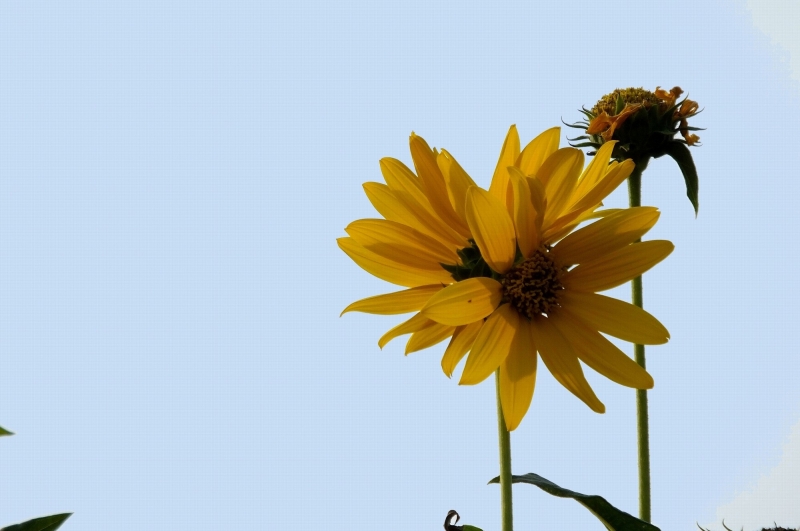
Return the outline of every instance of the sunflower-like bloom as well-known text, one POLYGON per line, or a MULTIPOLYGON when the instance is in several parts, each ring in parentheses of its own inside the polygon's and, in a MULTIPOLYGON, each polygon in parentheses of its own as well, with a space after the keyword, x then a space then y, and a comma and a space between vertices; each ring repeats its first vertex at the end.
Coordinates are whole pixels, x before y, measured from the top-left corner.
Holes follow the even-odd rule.
POLYGON ((442 369, 449 378, 460 361, 468 354, 459 384, 479 384, 499 368, 501 404, 508 429, 515 430, 527 412, 533 396, 538 355, 556 379, 597 413, 605 409, 585 379, 580 361, 619 384, 640 389, 652 388, 653 378, 602 334, 641 344, 666 343, 670 334, 653 316, 631 304, 596 293, 619 286, 646 271, 667 256, 674 247, 669 241, 636 242, 656 223, 660 212, 650 207, 596 211, 603 199, 628 177, 634 166, 633 161, 610 162, 613 142, 603 145, 585 171, 582 151, 572 148, 558 149, 559 127, 543 132, 521 151, 516 127, 510 127, 489 190, 480 189, 448 152, 432 150, 421 137, 412 134, 410 143, 416 174, 396 159, 385 158, 380 165, 386 184, 367 183, 363 186, 370 201, 384 219, 358 219, 345 229, 349 236, 338 240, 339 247, 369 274, 410 289, 359 300, 343 310, 382 314, 414 313, 412 317, 387 332, 378 342, 381 348, 396 336, 412 334, 406 345, 406 355, 451 338, 442 359, 442 369), (599 219, 575 231, 579 224, 593 218, 599 219))

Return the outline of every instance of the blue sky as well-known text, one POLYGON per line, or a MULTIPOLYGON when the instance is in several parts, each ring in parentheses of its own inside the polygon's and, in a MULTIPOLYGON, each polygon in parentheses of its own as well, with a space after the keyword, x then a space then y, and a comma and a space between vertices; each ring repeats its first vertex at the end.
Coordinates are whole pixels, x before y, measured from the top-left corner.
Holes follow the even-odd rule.
MULTIPOLYGON (((671 330, 671 342, 648 350, 648 368, 657 383, 650 395, 654 522, 663 529, 741 527, 800 526, 797 499, 800 456, 800 360, 796 348, 796 301, 800 291, 795 271, 799 152, 789 143, 800 116, 800 44, 788 21, 800 19, 797 3, 720 0, 650 4, 624 0, 612 7, 590 4, 411 2, 3 2, 0 12, 0 425, 17 433, 0 441, 0 525, 55 512, 75 512, 63 529, 259 528, 298 529, 324 525, 334 529, 437 529, 450 508, 487 531, 499 528, 499 490, 485 483, 497 474, 494 386, 459 387, 438 368, 443 345, 405 357, 401 340, 379 351, 376 339, 401 318, 338 313, 353 300, 395 289, 360 270, 334 244, 349 221, 376 216, 361 189, 363 181, 381 181, 378 159, 389 156, 409 162, 408 135, 413 131, 452 153, 479 184, 488 185, 505 133, 515 123, 524 142, 547 128, 581 118, 576 110, 618 87, 683 87, 705 110, 691 122, 701 127, 702 146, 693 150, 700 177, 700 215, 695 219, 676 166, 669 158, 652 161, 644 180, 643 203, 660 207, 663 216, 647 237, 671 239, 677 250, 645 278, 645 306, 671 330)), ((632 514, 637 511, 634 393, 591 373, 589 379, 608 411, 598 416, 542 372, 531 410, 511 439, 515 473, 536 472, 570 489, 601 495, 632 514)), ((514 488, 517 527, 602 529, 579 505, 521 486, 514 488)), ((627 199, 621 189, 607 203, 621 207, 627 199)))

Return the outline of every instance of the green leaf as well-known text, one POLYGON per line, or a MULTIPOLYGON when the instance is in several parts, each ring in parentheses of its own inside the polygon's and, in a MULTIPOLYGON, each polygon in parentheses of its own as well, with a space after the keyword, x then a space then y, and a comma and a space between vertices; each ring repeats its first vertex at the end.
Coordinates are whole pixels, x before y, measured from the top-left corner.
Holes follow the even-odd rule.
POLYGON ((0 436, 8 436, 13 435, 13 432, 8 431, 1 427, 0 428, 0 436))
POLYGON ((33 519, 23 523, 13 525, 0 529, 0 531, 56 531, 72 513, 65 513, 33 519))
POLYGON ((694 208, 697 217, 699 209, 698 193, 699 191, 699 181, 696 168, 690 152, 688 148, 684 143, 672 141, 665 144, 663 148, 666 154, 673 158, 677 163, 683 175, 686 185, 687 195, 694 208))
POLYGON ((483 531, 483 530, 474 526, 469 525, 465 525, 463 526, 462 527, 462 531, 483 531))
MULTIPOLYGON (((582 494, 563 488, 536 474, 530 473, 520 476, 512 475, 512 483, 527 483, 538 487, 548 493, 558 497, 574 499, 595 515, 605 526, 610 531, 661 531, 657 527, 616 508, 603 498, 599 496, 582 494)), ((499 477, 495 477, 489 483, 499 483, 499 477)))

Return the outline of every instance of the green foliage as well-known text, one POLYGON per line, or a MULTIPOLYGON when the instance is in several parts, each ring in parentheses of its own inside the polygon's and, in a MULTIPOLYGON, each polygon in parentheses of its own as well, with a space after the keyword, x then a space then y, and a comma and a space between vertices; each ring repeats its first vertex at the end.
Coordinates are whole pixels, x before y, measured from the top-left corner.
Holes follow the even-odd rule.
POLYGON ((665 154, 673 158, 677 163, 683 175, 686 184, 687 196, 691 202, 697 215, 699 208, 698 198, 699 186, 697 171, 690 152, 686 144, 678 142, 667 142, 664 147, 665 154))
POLYGON ((466 525, 460 526, 456 525, 460 519, 459 514, 454 510, 450 510, 447 515, 444 525, 444 529, 447 531, 484 531, 477 527, 470 525, 466 525))
MULTIPOLYGON (((603 498, 599 496, 582 494, 563 488, 548 480, 534 473, 531 473, 519 476, 512 476, 512 483, 525 483, 534 485, 554 496, 565 498, 572 498, 585 507, 601 521, 609 531, 660 531, 657 527, 616 508, 603 498)), ((492 479, 489 483, 499 483, 499 477, 492 479)))
MULTIPOLYGON (((56 531, 72 513, 63 513, 44 517, 36 518, 22 523, 4 527, 0 531, 56 531)), ((13 435, 13 433, 0 427, 0 436, 8 436, 13 435)))
POLYGON ((450 273, 454 280, 459 281, 465 280, 470 278, 483 277, 493 278, 493 273, 491 269, 482 257, 479 249, 474 240, 469 239, 470 246, 456 251, 459 257, 460 263, 456 265, 440 264, 444 269, 450 273))
POLYGON ((72 513, 64 513, 38 518, 36 518, 23 523, 13 525, 0 529, 0 531, 56 531, 72 513))

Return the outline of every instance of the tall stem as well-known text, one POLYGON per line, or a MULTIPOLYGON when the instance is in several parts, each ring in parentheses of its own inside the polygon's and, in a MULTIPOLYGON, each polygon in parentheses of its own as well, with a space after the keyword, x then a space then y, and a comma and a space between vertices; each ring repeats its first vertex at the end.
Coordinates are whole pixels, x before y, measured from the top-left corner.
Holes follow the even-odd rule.
POLYGON ((498 368, 495 373, 497 402, 498 436, 499 434, 500 479, 501 499, 502 531, 513 531, 512 493, 510 434, 507 429, 503 414, 501 401, 500 388, 500 369, 498 368))
MULTIPOLYGON (((639 518, 647 522, 651 522, 651 492, 648 407, 647 391, 636 389, 636 395, 639 489, 639 518)), ((636 167, 628 179, 629 191, 629 202, 631 207, 641 206, 641 177, 648 164, 649 158, 636 161, 636 167)), ((638 276, 632 280, 632 303, 643 309, 643 292, 642 277, 638 276)), ((634 344, 634 359, 642 368, 646 368, 645 351, 644 345, 634 344)))

